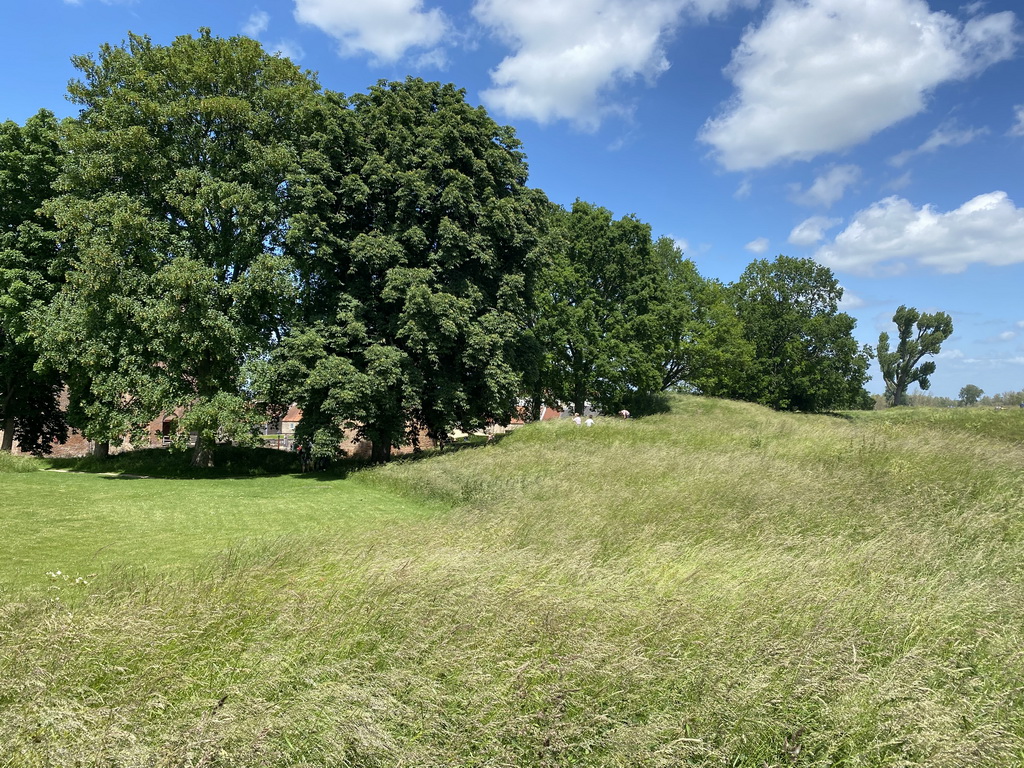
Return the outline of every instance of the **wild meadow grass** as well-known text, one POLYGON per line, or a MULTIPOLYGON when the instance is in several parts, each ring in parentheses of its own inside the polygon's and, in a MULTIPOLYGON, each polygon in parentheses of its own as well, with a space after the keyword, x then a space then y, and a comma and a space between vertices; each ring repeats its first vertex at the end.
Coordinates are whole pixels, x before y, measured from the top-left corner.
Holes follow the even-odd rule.
POLYGON ((1024 766, 1024 566, 1022 562, 1024 450, 1009 419, 979 428, 908 411, 839 417, 778 414, 747 404, 680 396, 669 414, 629 422, 602 418, 593 429, 560 422, 529 426, 485 447, 390 464, 333 481, 287 476, 239 480, 121 480, 46 472, 1 477, 21 485, 4 517, 4 547, 29 553, 20 562, 0 562, 0 580, 9 582, 0 609, 0 765, 264 766, 1024 766), (54 575, 44 550, 82 557, 125 526, 137 532, 84 583, 54 575), (31 526, 16 523, 32 497, 31 526), (50 549, 31 549, 46 529, 50 549))

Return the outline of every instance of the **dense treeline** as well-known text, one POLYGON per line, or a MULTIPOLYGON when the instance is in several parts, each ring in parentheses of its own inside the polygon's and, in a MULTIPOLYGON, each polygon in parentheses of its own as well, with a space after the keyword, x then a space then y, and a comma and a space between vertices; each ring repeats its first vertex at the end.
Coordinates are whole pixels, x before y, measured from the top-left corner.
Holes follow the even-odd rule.
POLYGON ((566 211, 527 184, 526 158, 512 128, 499 125, 455 87, 415 79, 379 84, 352 98, 322 89, 315 77, 245 38, 220 39, 205 30, 162 47, 141 36, 73 60, 81 75, 68 89, 81 113, 60 123, 44 110, 21 126, 8 122, 0 129, 0 412, 5 438, 42 453, 72 425, 100 447, 135 434, 157 414, 178 412, 179 435, 198 434, 194 460, 205 464, 216 439, 248 440, 266 410, 296 401, 305 413, 298 432, 319 453, 332 453, 345 431, 372 442, 376 459, 385 459, 394 447, 510 419, 523 400, 618 410, 672 388, 754 401, 780 409, 815 411, 871 405, 863 388, 870 352, 853 341, 853 318, 837 310, 842 290, 829 270, 806 259, 755 260, 733 286, 706 279, 669 239, 654 239, 647 223, 580 201, 566 211), (67 409, 57 401, 66 386, 67 409))

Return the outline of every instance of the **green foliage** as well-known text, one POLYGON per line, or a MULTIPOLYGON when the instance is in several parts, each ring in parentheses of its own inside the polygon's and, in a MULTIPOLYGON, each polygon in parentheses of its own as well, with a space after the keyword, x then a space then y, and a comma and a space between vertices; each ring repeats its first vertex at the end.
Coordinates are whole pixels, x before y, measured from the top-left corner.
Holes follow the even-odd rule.
POLYGON ((984 393, 984 391, 975 385, 969 384, 960 389, 959 396, 960 403, 966 406, 971 406, 977 403, 979 399, 984 393))
POLYGON ((736 397, 743 394, 743 377, 752 364, 753 346, 745 337, 727 288, 717 281, 702 279, 692 261, 686 259, 671 239, 662 237, 653 244, 654 256, 660 265, 665 282, 663 294, 655 310, 656 322, 649 342, 660 349, 658 363, 662 373, 661 389, 678 389, 711 396, 736 397))
POLYGON ((935 363, 930 361, 917 365, 923 357, 938 354, 942 343, 953 333, 953 326, 950 316, 942 312, 931 314, 921 313, 916 309, 901 305, 893 316, 893 321, 897 327, 899 341, 895 350, 890 350, 889 334, 883 331, 880 335, 877 350, 878 361, 886 387, 886 397, 890 404, 895 406, 904 405, 907 388, 916 382, 923 391, 930 387, 929 377, 935 370, 935 363))
MULTIPOLYGON (((291 192, 309 173, 299 138, 314 131, 323 105, 316 81, 285 59, 266 54, 256 42, 245 38, 219 39, 202 29, 198 37, 178 37, 171 46, 154 45, 148 38, 132 35, 123 46, 103 45, 97 57, 74 57, 83 79, 70 83, 71 100, 82 106, 80 118, 68 124, 63 143, 66 154, 58 188, 63 193, 48 205, 63 237, 75 245, 79 254, 65 288, 40 323, 51 362, 68 373, 75 422, 90 439, 111 440, 134 430, 161 411, 201 408, 204 424, 220 403, 230 407, 216 419, 226 424, 242 391, 241 368, 246 358, 262 354, 281 329, 291 287, 289 218, 300 205, 291 192)), ((208 448, 205 436, 196 447, 199 460, 208 448)))
POLYGON ((1010 407, 1020 407, 1021 403, 1024 403, 1024 389, 1017 391, 1009 391, 990 396, 983 396, 979 402, 983 405, 989 406, 1010 407))
POLYGON ((537 398, 552 402, 570 402, 580 414, 588 401, 606 412, 616 412, 634 393, 646 394, 662 390, 659 319, 656 314, 664 295, 664 271, 652 251, 650 226, 629 215, 615 221, 610 211, 578 200, 568 212, 558 208, 551 209, 548 236, 542 247, 548 262, 538 282, 537 317, 534 329, 544 354, 537 398))
POLYGON ((750 372, 741 397, 776 409, 815 412, 848 408, 868 408, 873 402, 864 389, 871 352, 869 348, 861 349, 852 335, 856 320, 849 315, 838 311, 842 290, 831 271, 809 259, 796 259, 780 255, 774 262, 756 260, 750 264, 733 287, 736 310, 742 324, 744 335, 754 350, 750 372))
POLYGON ((470 108, 459 88, 410 78, 403 82, 381 83, 346 103, 336 102, 324 132, 340 137, 351 136, 349 153, 329 153, 331 181, 319 191, 329 204, 308 212, 301 222, 316 244, 299 261, 302 316, 277 353, 278 390, 298 401, 305 413, 298 432, 319 452, 331 452, 345 428, 372 442, 375 459, 387 458, 392 447, 417 442, 421 431, 442 440, 454 426, 471 432, 491 420, 508 423, 529 362, 530 340, 525 323, 535 269, 532 255, 544 197, 526 186, 527 167, 512 129, 497 125, 482 108, 470 108))
POLYGON ((59 152, 57 140, 58 124, 52 113, 44 110, 29 119, 23 127, 10 121, 0 124, 0 301, 0 429, 5 433, 1 451, 10 452, 15 438, 22 450, 40 454, 50 452, 52 443, 66 440, 67 427, 60 403, 62 383, 59 371, 39 360, 39 353, 29 323, 30 314, 49 303, 62 280, 62 257, 53 232, 53 224, 42 215, 40 208, 51 195, 51 186, 56 177, 59 152))

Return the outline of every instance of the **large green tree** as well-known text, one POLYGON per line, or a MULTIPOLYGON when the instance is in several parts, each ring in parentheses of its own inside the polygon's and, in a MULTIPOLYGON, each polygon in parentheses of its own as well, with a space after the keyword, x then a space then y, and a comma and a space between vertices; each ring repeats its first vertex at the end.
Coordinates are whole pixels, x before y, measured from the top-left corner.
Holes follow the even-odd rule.
POLYGON ((838 309, 843 291, 830 270, 810 259, 798 259, 781 255, 774 261, 756 260, 750 264, 733 287, 737 313, 744 327, 744 334, 754 347, 754 357, 742 397, 781 410, 816 412, 840 408, 865 407, 870 399, 864 389, 871 351, 861 347, 852 335, 856 320, 838 309))
POLYGON ((220 39, 202 29, 197 37, 181 36, 168 46, 154 45, 150 39, 132 34, 124 45, 103 45, 97 55, 73 58, 82 78, 69 84, 70 99, 83 108, 78 119, 69 124, 64 138, 65 162, 58 185, 62 194, 49 205, 62 235, 80 253, 65 287, 44 320, 49 358, 68 373, 74 415, 86 436, 102 442, 133 431, 158 412, 184 411, 180 429, 198 435, 193 462, 209 464, 211 443, 218 434, 244 438, 247 424, 237 419, 246 396, 243 369, 247 360, 261 357, 280 332, 294 271, 287 257, 296 244, 289 226, 309 177, 322 164, 320 156, 303 142, 323 118, 324 100, 314 77, 282 57, 268 55, 256 41, 245 38, 220 39))
POLYGON ((10 121, 0 124, 0 430, 4 431, 0 450, 11 452, 15 437, 21 449, 39 453, 49 453, 52 443, 66 437, 66 422, 60 404, 62 381, 58 370, 40 361, 30 322, 31 315, 50 301, 62 278, 65 259, 54 236, 53 225, 41 212, 42 205, 53 195, 52 184, 56 178, 60 152, 58 144, 58 124, 53 114, 44 110, 27 120, 24 127, 10 121))
POLYGON ((536 333, 543 350, 539 395, 550 401, 571 403, 579 414, 587 401, 606 411, 616 411, 633 398, 662 390, 660 327, 656 311, 665 295, 664 269, 653 252, 650 226, 629 215, 616 220, 609 210, 578 200, 569 211, 558 208, 551 211, 549 231, 543 248, 547 264, 539 282, 536 333))
POLYGON ((527 166, 513 131, 494 122, 483 109, 469 106, 461 89, 411 78, 403 82, 383 82, 346 102, 336 98, 331 120, 322 125, 327 182, 306 188, 311 203, 297 224, 314 245, 297 264, 301 288, 300 317, 274 359, 280 387, 304 408, 299 437, 311 441, 315 453, 331 453, 345 430, 372 443, 374 460, 385 460, 394 447, 417 442, 421 432, 443 441, 453 427, 470 430, 511 418, 533 352, 526 325, 535 271, 533 254, 545 201, 541 193, 526 187, 527 166))
POLYGON ((890 349, 890 337, 885 331, 880 334, 877 350, 878 361, 886 387, 886 399, 893 406, 903 405, 908 387, 916 382, 923 391, 931 387, 929 378, 937 368, 933 360, 920 363, 922 357, 937 355, 941 345, 953 332, 952 318, 944 312, 922 313, 914 308, 901 305, 893 316, 893 321, 897 327, 898 342, 895 349, 890 349))
POLYGON ((653 252, 662 273, 664 289, 654 312, 656 323, 653 341, 658 350, 662 390, 679 389, 710 396, 732 397, 742 392, 744 375, 749 368, 753 352, 752 346, 743 334, 743 329, 726 286, 717 281, 703 278, 692 261, 684 257, 682 252, 670 238, 663 237, 654 242, 653 252))

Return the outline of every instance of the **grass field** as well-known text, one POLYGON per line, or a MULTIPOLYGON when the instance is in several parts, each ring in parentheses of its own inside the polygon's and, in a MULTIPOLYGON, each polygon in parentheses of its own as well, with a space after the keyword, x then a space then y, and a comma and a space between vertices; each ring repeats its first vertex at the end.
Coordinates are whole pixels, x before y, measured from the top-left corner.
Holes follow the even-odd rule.
POLYGON ((51 472, 9 472, 1 476, 7 502, 0 517, 0 766, 162 766, 1024 766, 1024 412, 902 410, 837 417, 778 414, 748 404, 680 397, 669 414, 631 421, 600 420, 591 430, 560 422, 530 426, 488 446, 363 470, 335 478, 270 474, 244 479, 134 479, 51 472))

